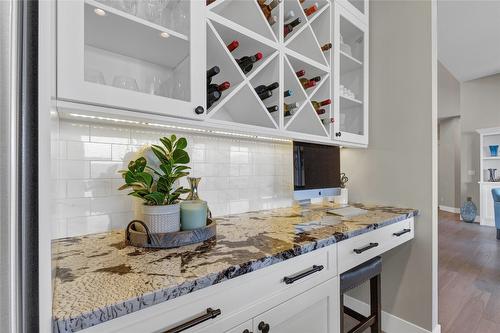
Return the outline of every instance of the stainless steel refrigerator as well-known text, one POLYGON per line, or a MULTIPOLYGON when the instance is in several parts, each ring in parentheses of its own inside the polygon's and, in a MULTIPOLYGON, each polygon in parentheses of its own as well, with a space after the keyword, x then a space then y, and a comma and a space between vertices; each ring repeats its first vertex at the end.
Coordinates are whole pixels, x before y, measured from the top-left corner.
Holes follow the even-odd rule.
POLYGON ((38 99, 38 1, 0 0, 0 329, 1 333, 20 332, 38 332, 38 170, 38 133, 37 129, 38 99))

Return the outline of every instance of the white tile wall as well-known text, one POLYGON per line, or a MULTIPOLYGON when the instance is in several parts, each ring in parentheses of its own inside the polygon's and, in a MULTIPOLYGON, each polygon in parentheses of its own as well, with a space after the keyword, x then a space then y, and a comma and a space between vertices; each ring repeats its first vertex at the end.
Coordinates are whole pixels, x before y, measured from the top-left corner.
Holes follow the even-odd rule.
MULTIPOLYGON (((133 217, 133 208, 137 203, 125 192, 116 190, 122 183, 118 170, 125 168, 129 160, 135 158, 135 152, 145 144, 158 143, 158 138, 173 133, 154 129, 65 120, 60 120, 53 147, 53 157, 56 162, 53 174, 55 178, 53 192, 55 217, 52 226, 54 238, 58 238, 105 231, 124 227, 133 217)), ((265 141, 256 141, 204 135, 189 132, 185 133, 175 132, 179 136, 185 136, 188 140, 188 148, 191 158, 191 176, 202 177, 199 189, 200 197, 208 202, 210 208, 215 216, 278 207, 288 206, 292 203, 293 180, 292 149, 291 143, 280 143, 265 141)), ((181 184, 187 187, 187 180, 183 180, 181 184)))

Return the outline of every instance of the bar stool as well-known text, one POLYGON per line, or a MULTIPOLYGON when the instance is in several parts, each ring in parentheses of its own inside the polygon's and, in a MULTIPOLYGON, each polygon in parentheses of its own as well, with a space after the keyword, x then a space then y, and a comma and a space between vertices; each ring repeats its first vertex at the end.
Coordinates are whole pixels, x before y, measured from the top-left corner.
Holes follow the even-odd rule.
POLYGON ((344 333, 344 313, 360 322, 347 333, 359 333, 364 332, 369 326, 372 333, 382 333, 381 326, 381 282, 380 278, 382 262, 381 257, 376 257, 368 261, 355 267, 340 275, 340 295, 341 333, 344 333), (366 317, 344 305, 344 294, 348 291, 362 284, 370 279, 370 315, 366 317))

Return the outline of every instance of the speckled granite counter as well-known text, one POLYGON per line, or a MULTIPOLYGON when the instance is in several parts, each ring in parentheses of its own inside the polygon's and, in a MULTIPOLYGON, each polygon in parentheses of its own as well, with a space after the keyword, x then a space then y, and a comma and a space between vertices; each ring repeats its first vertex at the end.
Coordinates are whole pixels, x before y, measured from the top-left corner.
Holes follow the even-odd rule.
POLYGON ((186 294, 299 255, 411 217, 418 214, 417 210, 356 204, 355 206, 366 209, 369 213, 351 218, 343 218, 325 213, 334 205, 312 205, 304 209, 299 206, 227 216, 217 219, 217 237, 204 243, 176 249, 162 250, 142 249, 124 245, 124 231, 61 239, 53 242, 53 266, 55 270, 55 282, 53 300, 53 332, 74 332, 186 294))

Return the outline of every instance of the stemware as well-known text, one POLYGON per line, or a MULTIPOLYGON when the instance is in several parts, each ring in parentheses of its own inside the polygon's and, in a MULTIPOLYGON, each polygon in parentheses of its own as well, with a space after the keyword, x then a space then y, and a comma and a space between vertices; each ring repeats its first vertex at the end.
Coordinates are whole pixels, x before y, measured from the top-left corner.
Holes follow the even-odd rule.
POLYGON ((137 13, 138 1, 136 0, 119 0, 118 3, 118 8, 132 15, 136 15, 137 13))
POLYGON ((155 75, 149 80, 147 93, 155 95, 163 95, 163 81, 159 76, 155 75))
POLYGON ((167 5, 169 0, 145 0, 144 3, 144 8, 146 19, 152 22, 160 24, 164 9, 165 9, 167 5))
POLYGON ((113 82, 113 86, 120 88, 131 90, 138 91, 139 89, 137 82, 134 78, 127 76, 122 75, 118 75, 114 77, 113 82))
POLYGON ((92 68, 85 68, 84 73, 84 80, 88 82, 91 82, 105 85, 106 84, 103 73, 100 71, 96 69, 92 68))

